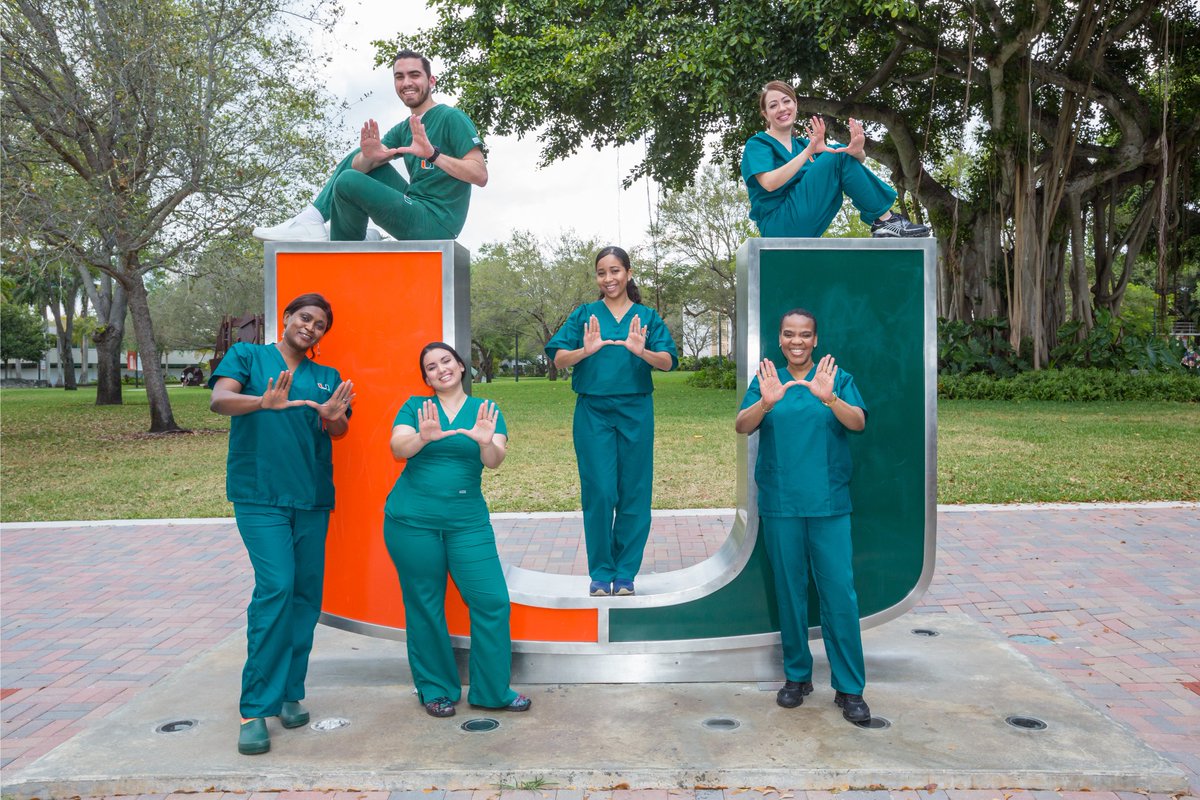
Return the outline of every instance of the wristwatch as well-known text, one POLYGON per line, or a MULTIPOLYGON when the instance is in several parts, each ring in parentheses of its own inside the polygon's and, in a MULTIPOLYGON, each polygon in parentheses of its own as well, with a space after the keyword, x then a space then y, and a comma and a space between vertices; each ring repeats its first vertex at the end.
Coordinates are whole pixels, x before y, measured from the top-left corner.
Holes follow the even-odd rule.
POLYGON ((824 406, 831 408, 837 403, 840 398, 835 391, 832 395, 832 399, 830 402, 826 403, 822 401, 824 406))
POLYGON ((441 154, 440 150, 437 146, 433 146, 433 151, 431 155, 425 159, 427 164, 433 164, 441 154))

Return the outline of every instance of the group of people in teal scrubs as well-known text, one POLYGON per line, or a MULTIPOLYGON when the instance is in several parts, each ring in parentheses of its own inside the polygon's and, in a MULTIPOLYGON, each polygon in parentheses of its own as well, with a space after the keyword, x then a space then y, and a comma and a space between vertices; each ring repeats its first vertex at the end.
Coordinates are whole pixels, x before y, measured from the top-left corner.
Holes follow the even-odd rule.
MULTIPOLYGON (((247 655, 242 681, 239 753, 260 754, 271 748, 265 717, 277 716, 286 728, 307 724, 304 681, 321 603, 325 538, 334 498, 331 440, 346 434, 355 397, 353 384, 309 357, 333 323, 333 310, 323 296, 307 293, 287 304, 281 339, 274 345, 235 344, 210 378, 212 411, 232 416, 226 490, 254 570, 255 588, 248 610, 247 655)), ((402 586, 408 658, 418 699, 432 717, 452 717, 463 691, 444 615, 448 574, 470 610, 469 702, 474 706, 523 713, 532 701, 511 687, 510 601, 481 484, 483 468, 497 468, 505 459, 508 439, 505 418, 496 404, 466 394, 467 363, 450 344, 432 341, 419 353, 420 374, 434 394, 413 396, 396 412, 390 442, 393 455, 408 462, 385 502, 384 540, 402 586)), ((812 312, 794 308, 780 321, 779 346, 786 363, 786 381, 770 358, 763 361, 744 398, 734 426, 739 433, 760 435, 756 468, 759 515, 778 597, 786 682, 776 696, 781 707, 797 707, 813 689, 807 606, 810 564, 819 594, 822 633, 831 665, 836 705, 855 723, 871 717, 863 695, 865 672, 852 568, 849 432, 865 429, 867 408, 852 378, 827 354, 814 364, 818 325, 812 312)), ((570 368, 577 399, 573 422, 592 596, 632 596, 650 526, 654 438, 651 370, 677 367, 677 352, 662 317, 641 303, 626 251, 609 246, 595 260, 600 299, 580 306, 545 347, 558 368, 570 368)))

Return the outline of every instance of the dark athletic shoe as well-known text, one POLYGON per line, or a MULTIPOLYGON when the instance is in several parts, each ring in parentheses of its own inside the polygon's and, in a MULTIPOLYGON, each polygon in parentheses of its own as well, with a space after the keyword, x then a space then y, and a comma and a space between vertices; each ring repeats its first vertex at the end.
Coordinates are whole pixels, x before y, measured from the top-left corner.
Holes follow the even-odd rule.
POLYGON ((606 597, 611 595, 612 591, 612 587, 611 583, 603 581, 591 581, 589 588, 589 595, 593 597, 606 597))
POLYGON ((854 695, 838 692, 835 696, 835 704, 843 709, 843 717, 847 720, 854 723, 866 722, 871 719, 870 709, 861 695, 854 695))
POLYGON ((872 224, 871 231, 872 238, 914 238, 927 237, 931 234, 928 226, 913 223, 899 213, 893 212, 887 220, 877 220, 872 224))
POLYGON ((792 681, 786 681, 783 687, 778 691, 776 699, 778 705, 785 708, 794 708, 802 705, 805 697, 813 692, 813 685, 811 681, 800 682, 792 681))
POLYGON ((624 580, 618 579, 613 581, 613 594, 616 596, 631 596, 635 594, 635 586, 633 580, 624 580))

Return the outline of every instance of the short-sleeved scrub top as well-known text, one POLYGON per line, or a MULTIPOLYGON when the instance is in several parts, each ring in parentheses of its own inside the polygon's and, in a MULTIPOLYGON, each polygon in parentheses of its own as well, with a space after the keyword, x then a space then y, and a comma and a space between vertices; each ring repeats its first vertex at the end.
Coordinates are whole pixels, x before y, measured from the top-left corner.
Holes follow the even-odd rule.
MULTIPOLYGON (((766 517, 822 517, 849 514, 852 510, 849 488, 852 466, 847 429, 828 408, 805 387, 791 387, 759 424, 758 453, 755 474, 758 490, 759 514, 766 517)), ((842 401, 868 411, 851 374, 839 368, 834 383, 834 391, 842 401)), ((750 384, 741 405, 743 410, 761 399, 757 375, 750 384)), ((807 381, 812 379, 816 369, 815 364, 806 376, 807 381)), ((787 374, 781 370, 781 380, 787 374)))
MULTIPOLYGON (((399 522, 416 527, 446 530, 466 530, 489 525, 488 508, 481 489, 483 465, 478 444, 466 435, 459 434, 426 443, 422 449, 408 460, 386 501, 385 515, 399 522)), ((453 420, 449 419, 435 395, 442 430, 473 428, 480 407, 486 400, 469 396, 453 420)), ((393 426, 406 425, 419 430, 418 411, 429 396, 413 396, 406 401, 396 415, 393 426)), ((503 414, 497 414, 496 433, 508 436, 503 414)))
MULTIPOLYGON (((333 509, 335 494, 333 481, 332 442, 316 409, 306 405, 274 410, 266 409, 232 417, 228 452, 226 489, 228 501, 311 510, 333 509)), ((210 388, 223 376, 240 382, 244 394, 262 396, 268 389, 268 379, 275 380, 288 366, 275 344, 261 345, 238 342, 226 353, 208 382, 210 388)), ((294 371, 288 399, 326 402, 341 382, 338 371, 305 357, 294 371)))
MULTIPOLYGON (((414 155, 406 154, 402 156, 410 178, 407 196, 422 205, 447 229, 457 236, 463 228, 469 207, 471 184, 453 177, 438 167, 414 155)), ((437 104, 420 116, 430 142, 435 144, 442 152, 455 158, 462 158, 474 148, 484 146, 473 123, 465 113, 452 106, 437 104)), ((406 119, 393 127, 380 139, 387 148, 405 147, 412 144, 410 120, 406 119)))
MULTIPOLYGON (((646 350, 671 353, 672 370, 678 365, 677 349, 666 324, 655 310, 635 302, 620 321, 616 320, 602 299, 578 307, 545 347, 546 356, 552 361, 559 350, 574 350, 582 347, 584 326, 594 314, 599 319, 601 339, 622 340, 627 339, 633 316, 639 317, 646 334, 646 350)), ((652 366, 622 346, 609 345, 577 363, 572 369, 572 388, 577 394, 607 396, 630 394, 648 394, 653 391, 652 366)))
MULTIPOLYGON (((789 162, 808 146, 810 139, 792 137, 790 150, 766 132, 760 131, 748 140, 744 146, 741 164, 741 175, 746 185, 750 206, 749 216, 765 237, 794 235, 793 231, 786 229, 776 230, 771 218, 781 205, 787 202, 791 187, 803 179, 804 175, 814 162, 807 162, 785 184, 773 191, 767 191, 754 176, 774 170, 789 162)), ((844 145, 828 142, 827 147, 831 150, 841 149, 844 145)))

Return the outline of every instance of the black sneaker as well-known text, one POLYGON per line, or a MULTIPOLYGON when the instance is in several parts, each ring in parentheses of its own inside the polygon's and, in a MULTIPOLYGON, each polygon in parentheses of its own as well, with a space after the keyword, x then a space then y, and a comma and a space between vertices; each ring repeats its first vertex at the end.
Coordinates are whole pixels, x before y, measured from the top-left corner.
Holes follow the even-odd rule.
POLYGON ((916 238, 929 236, 931 232, 928 226, 913 223, 899 213, 893 212, 887 220, 876 220, 871 226, 871 235, 875 238, 916 238))
POLYGON ((779 706, 786 708, 794 708, 802 705, 804 697, 812 693, 813 685, 811 681, 800 682, 792 681, 786 681, 783 687, 778 690, 776 699, 779 706))
POLYGON ((871 719, 870 709, 861 695, 848 694, 838 691, 835 695, 835 705, 842 708, 844 718, 849 721, 855 723, 865 722, 871 719))

